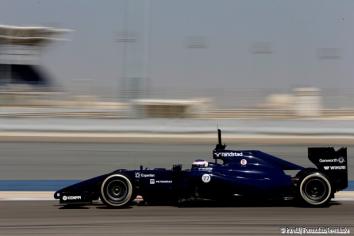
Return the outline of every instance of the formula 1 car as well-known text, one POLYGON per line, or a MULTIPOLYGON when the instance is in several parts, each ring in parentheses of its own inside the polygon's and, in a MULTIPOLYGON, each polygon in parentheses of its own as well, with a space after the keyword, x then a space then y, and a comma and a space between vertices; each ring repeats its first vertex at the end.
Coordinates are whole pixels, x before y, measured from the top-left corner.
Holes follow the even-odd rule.
POLYGON ((309 206, 324 206, 334 197, 334 193, 347 187, 348 183, 347 162, 347 148, 336 150, 332 147, 318 147, 308 148, 308 156, 310 160, 317 168, 306 168, 257 150, 228 150, 221 140, 221 131, 218 129, 218 143, 213 151, 214 162, 208 162, 204 160, 197 160, 193 162, 191 169, 183 170, 181 165, 175 165, 170 169, 158 168, 150 169, 141 167, 135 170, 118 169, 110 173, 95 177, 64 188, 55 192, 54 198, 59 200, 62 205, 86 205, 100 199, 107 207, 118 208, 125 207, 132 203, 139 194, 147 204, 176 204, 189 199, 201 199, 224 202, 231 202, 241 198, 256 199, 263 201, 275 199, 282 200, 292 199, 309 206), (289 174, 289 169, 296 172, 293 176, 289 174))

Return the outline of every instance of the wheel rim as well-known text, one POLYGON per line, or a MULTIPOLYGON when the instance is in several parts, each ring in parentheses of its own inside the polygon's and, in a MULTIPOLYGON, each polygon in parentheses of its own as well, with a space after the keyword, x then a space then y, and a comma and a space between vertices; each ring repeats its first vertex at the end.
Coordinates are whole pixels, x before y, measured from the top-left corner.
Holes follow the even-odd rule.
POLYGON ((304 186, 304 191, 307 197, 313 201, 321 201, 326 195, 327 189, 328 189, 322 179, 316 178, 315 179, 311 179, 306 182, 304 186))
POLYGON ((125 182, 124 182, 120 180, 113 180, 107 184, 107 196, 110 201, 116 202, 120 202, 125 199, 128 193, 128 188, 125 182))
POLYGON ((133 186, 129 179, 125 176, 120 174, 114 174, 112 175, 107 177, 103 182, 101 186, 101 199, 103 202, 105 204, 112 207, 121 207, 127 204, 131 200, 133 192, 133 186))

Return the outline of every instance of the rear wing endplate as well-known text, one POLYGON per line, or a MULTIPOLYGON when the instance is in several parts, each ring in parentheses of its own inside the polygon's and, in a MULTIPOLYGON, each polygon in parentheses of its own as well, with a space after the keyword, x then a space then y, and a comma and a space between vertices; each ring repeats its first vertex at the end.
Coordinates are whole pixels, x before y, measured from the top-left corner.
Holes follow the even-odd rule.
POLYGON ((347 148, 343 147, 337 150, 332 147, 309 147, 308 150, 308 157, 313 164, 326 175, 327 175, 332 185, 337 191, 347 188, 348 184, 348 173, 347 152, 347 148))

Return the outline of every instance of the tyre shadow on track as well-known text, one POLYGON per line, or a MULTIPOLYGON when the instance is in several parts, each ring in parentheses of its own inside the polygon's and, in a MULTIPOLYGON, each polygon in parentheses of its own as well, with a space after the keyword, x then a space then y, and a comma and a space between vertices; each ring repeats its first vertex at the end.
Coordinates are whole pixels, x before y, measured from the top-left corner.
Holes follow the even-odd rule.
MULTIPOLYGON (((266 201, 248 200, 242 200, 227 202, 214 201, 206 200, 193 200, 191 201, 185 201, 174 206, 181 208, 206 207, 283 207, 306 208, 328 208, 332 206, 338 205, 342 205, 342 203, 337 201, 331 201, 325 205, 317 206, 312 206, 300 203, 294 200, 283 201, 275 200, 266 201)), ((148 206, 159 206, 163 204, 141 204, 148 206)))
POLYGON ((84 205, 57 205, 58 207, 58 209, 88 209, 91 207, 84 205))
MULTIPOLYGON (((171 204, 155 203, 150 203, 148 204, 143 202, 139 204, 134 204, 127 206, 119 208, 118 209, 130 209, 136 206, 140 207, 159 206, 174 206, 180 208, 203 208, 237 207, 241 208, 244 207, 266 207, 264 208, 271 207, 282 207, 305 208, 327 208, 338 205, 342 205, 343 203, 336 201, 332 201, 327 204, 323 206, 313 206, 303 205, 293 201, 273 201, 269 202, 249 201, 226 202, 206 201, 188 201, 175 205, 171 204)), ((94 203, 90 205, 54 205, 60 209, 89 209, 93 206, 97 209, 105 209, 103 210, 117 209, 115 208, 109 207, 99 203, 94 203)))
POLYGON ((134 207, 132 206, 120 207, 116 208, 103 205, 99 205, 101 206, 97 206, 96 209, 104 209, 108 210, 115 209, 130 209, 134 207))

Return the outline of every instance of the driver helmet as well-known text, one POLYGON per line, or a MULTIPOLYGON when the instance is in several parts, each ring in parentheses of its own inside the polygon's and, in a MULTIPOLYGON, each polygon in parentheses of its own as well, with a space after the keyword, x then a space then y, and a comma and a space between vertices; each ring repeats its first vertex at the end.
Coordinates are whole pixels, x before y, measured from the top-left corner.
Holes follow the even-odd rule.
POLYGON ((208 167, 208 162, 204 160, 198 159, 199 160, 195 160, 192 164, 192 167, 198 167, 196 168, 200 167, 198 168, 203 167, 208 167))

